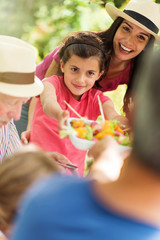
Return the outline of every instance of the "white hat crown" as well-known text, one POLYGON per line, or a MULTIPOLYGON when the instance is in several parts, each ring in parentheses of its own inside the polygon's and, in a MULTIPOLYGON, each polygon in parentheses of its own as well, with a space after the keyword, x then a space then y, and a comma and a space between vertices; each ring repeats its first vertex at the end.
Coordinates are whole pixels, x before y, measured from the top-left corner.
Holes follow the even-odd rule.
POLYGON ((34 48, 30 48, 26 47, 16 44, 15 43, 13 48, 13 44, 9 44, 11 43, 1 41, 1 37, 0 39, 0 72, 34 72, 36 67, 36 56, 37 56, 36 52, 34 48))
POLYGON ((154 2, 151 0, 131 0, 127 5, 124 10, 131 10, 136 12, 144 16, 154 23, 160 30, 160 9, 159 5, 154 2))

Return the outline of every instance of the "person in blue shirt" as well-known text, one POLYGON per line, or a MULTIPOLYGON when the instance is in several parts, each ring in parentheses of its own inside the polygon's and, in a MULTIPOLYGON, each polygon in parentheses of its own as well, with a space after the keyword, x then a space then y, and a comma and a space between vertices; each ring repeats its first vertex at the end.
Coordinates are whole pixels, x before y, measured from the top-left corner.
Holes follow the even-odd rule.
MULTIPOLYGON (((26 195, 20 209, 20 215, 15 223, 16 226, 11 240, 43 240, 41 239, 50 240, 98 240, 96 239, 104 240, 108 239, 117 240, 160 240, 160 149, 159 145, 160 139, 160 69, 159 65, 160 59, 160 49, 156 54, 146 57, 146 60, 142 62, 140 74, 137 74, 134 98, 136 103, 134 107, 134 119, 133 123, 134 135, 133 146, 126 165, 117 180, 109 181, 107 178, 102 181, 99 179, 94 180, 90 178, 81 179, 71 176, 66 176, 54 175, 42 182, 38 182, 26 195)), ((109 136, 98 142, 90 149, 89 154, 93 156, 97 162, 105 163, 114 170, 114 166, 120 161, 118 153, 116 154, 117 143, 109 136)))

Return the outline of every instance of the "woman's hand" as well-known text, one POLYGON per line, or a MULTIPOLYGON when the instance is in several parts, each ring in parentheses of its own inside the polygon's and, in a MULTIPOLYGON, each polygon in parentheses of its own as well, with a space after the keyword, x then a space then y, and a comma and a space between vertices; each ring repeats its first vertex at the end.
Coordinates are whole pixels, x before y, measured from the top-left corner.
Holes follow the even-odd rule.
POLYGON ((112 120, 116 120, 120 121, 121 124, 127 126, 127 127, 129 126, 129 122, 127 118, 124 116, 119 115, 116 111, 114 107, 114 105, 112 101, 110 100, 107 101, 102 104, 104 105, 102 105, 105 117, 105 119, 112 120))
POLYGON ((30 130, 27 130, 21 133, 21 142, 23 145, 27 145, 29 143, 30 137, 30 130))
POLYGON ((125 126, 125 128, 129 128, 130 127, 129 122, 129 121, 125 116, 117 115, 114 119, 119 121, 121 124, 125 126))

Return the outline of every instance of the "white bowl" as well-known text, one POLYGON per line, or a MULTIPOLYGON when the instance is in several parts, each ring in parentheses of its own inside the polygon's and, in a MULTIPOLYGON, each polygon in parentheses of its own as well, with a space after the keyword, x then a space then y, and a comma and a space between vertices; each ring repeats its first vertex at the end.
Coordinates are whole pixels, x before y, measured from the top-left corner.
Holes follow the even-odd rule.
MULTIPOLYGON (((90 140, 82 139, 72 134, 69 135, 69 136, 72 143, 76 148, 83 150, 88 150, 97 142, 95 141, 90 140)), ((129 150, 132 148, 128 146, 125 146, 118 144, 119 148, 119 152, 121 153, 125 151, 125 150, 129 150)), ((68 118, 67 121, 67 126, 70 128, 72 128, 71 124, 72 120, 80 120, 77 118, 68 118)), ((85 120, 86 123, 91 123, 95 121, 89 120, 85 120)))

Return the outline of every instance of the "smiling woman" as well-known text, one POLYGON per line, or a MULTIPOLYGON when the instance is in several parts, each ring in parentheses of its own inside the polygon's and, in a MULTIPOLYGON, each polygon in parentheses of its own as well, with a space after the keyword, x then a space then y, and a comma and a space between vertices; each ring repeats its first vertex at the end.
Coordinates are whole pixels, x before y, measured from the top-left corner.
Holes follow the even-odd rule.
POLYGON ((128 87, 126 94, 124 98, 124 111, 129 114, 129 105, 130 97, 132 97, 132 88, 134 77, 136 74, 139 62, 143 56, 143 52, 153 47, 154 42, 159 43, 160 39, 158 33, 160 26, 159 8, 159 4, 154 3, 152 0, 131 0, 126 6, 124 10, 122 11, 109 4, 106 5, 106 9, 108 13, 114 21, 112 25, 106 32, 104 31, 101 36, 105 39, 106 51, 110 54, 110 60, 108 67, 107 78, 102 80, 103 91, 108 91, 115 89, 118 85, 126 83, 128 87))

